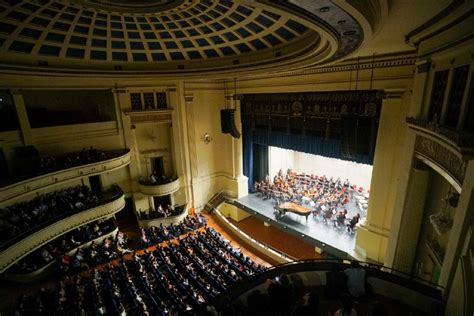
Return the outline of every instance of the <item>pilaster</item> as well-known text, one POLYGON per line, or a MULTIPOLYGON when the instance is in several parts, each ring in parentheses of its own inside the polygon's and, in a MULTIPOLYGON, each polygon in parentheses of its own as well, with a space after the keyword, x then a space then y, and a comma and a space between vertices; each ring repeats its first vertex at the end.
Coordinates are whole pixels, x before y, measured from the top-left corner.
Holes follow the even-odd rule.
POLYGON ((423 217, 427 193, 429 188, 430 174, 429 169, 426 165, 419 163, 411 172, 410 180, 404 209, 398 233, 398 238, 392 268, 393 268, 408 274, 412 273, 413 264, 416 256, 417 246, 417 242, 421 228, 423 217))
POLYGON ((116 89, 113 91, 114 95, 114 100, 116 104, 116 108, 118 109, 117 118, 120 122, 119 123, 123 130, 123 135, 124 143, 125 147, 129 148, 131 153, 131 162, 129 165, 131 184, 132 191, 134 192, 138 191, 138 182, 140 174, 139 153, 137 148, 134 130, 134 126, 132 126, 130 116, 125 115, 125 111, 131 108, 129 100, 129 93, 124 89, 116 89))
POLYGON ((407 130, 405 120, 408 109, 408 102, 404 98, 406 95, 403 90, 385 90, 385 98, 382 103, 382 110, 377 138, 376 148, 371 182, 369 206, 366 219, 359 224, 356 239, 356 251, 361 257, 365 257, 379 262, 383 262, 386 254, 390 232, 400 169, 400 165, 399 156, 403 149, 406 131, 407 130))
POLYGON ((32 134, 31 129, 23 96, 20 91, 21 90, 13 89, 9 92, 12 94, 17 114, 18 120, 19 121, 24 145, 33 145, 32 134))
MULTIPOLYGON (((248 194, 248 178, 243 175, 243 165, 242 142, 242 135, 240 138, 236 138, 232 137, 233 163, 233 179, 236 183, 236 197, 239 198, 248 194)), ((235 94, 233 94, 224 96, 230 100, 232 105, 235 110, 235 124, 238 130, 242 133, 241 111, 241 107, 240 100, 237 99, 235 94)))
POLYGON ((467 167, 466 174, 454 219, 443 263, 439 281, 439 285, 445 287, 445 294, 446 298, 451 290, 454 277, 460 258, 465 241, 467 237, 468 230, 474 218, 474 160, 470 160, 467 167))

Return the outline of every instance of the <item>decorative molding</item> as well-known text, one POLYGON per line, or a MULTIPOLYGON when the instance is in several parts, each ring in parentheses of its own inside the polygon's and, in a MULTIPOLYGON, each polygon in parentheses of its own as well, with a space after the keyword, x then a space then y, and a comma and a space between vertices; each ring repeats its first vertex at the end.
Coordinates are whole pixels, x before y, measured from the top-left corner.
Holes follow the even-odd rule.
POLYGON ((162 184, 153 184, 149 183, 139 182, 139 188, 140 192, 146 195, 155 196, 162 196, 169 195, 176 192, 180 189, 180 181, 179 183, 180 178, 176 178, 176 179, 168 183, 162 184))
POLYGON ((410 41, 412 37, 431 27, 442 20, 443 19, 453 12, 466 1, 464 0, 452 0, 450 4, 436 15, 415 29, 408 33, 405 37, 405 41, 408 42, 410 41))
POLYGON ((474 153, 474 135, 464 132, 451 129, 446 127, 440 126, 435 123, 430 122, 426 120, 412 117, 407 117, 406 120, 407 123, 410 128, 418 132, 428 134, 432 137, 438 138, 440 142, 444 143, 455 151, 466 160, 473 159, 474 153))
POLYGON ((130 116, 130 121, 132 125, 134 124, 154 122, 157 123, 172 123, 172 117, 173 109, 165 109, 163 110, 152 110, 130 111, 124 111, 124 115, 130 116))
POLYGON ((278 1, 264 1, 260 0, 260 2, 269 2, 273 6, 278 6, 289 12, 298 14, 304 18, 317 24, 323 27, 333 35, 337 39, 338 45, 337 49, 333 55, 325 62, 336 60, 348 55, 360 46, 364 38, 364 31, 360 23, 350 14, 330 0, 321 0, 315 5, 314 0, 300 0, 278 1), (342 23, 339 21, 345 21, 342 23))
POLYGON ((137 220, 140 228, 146 228, 154 226, 158 226, 161 224, 165 225, 163 226, 168 226, 172 224, 177 224, 182 222, 184 218, 188 215, 187 209, 187 205, 185 205, 181 214, 174 216, 152 219, 147 220, 141 219, 137 216, 137 220))
POLYGON ((459 155, 453 153, 452 149, 448 148, 441 143, 432 139, 425 137, 421 135, 417 135, 415 142, 415 152, 425 157, 430 160, 434 163, 438 165, 449 174, 449 176, 454 178, 459 185, 463 183, 466 171, 467 165, 467 161, 463 160, 459 155))
MULTIPOLYGON (((283 72, 279 73, 279 77, 297 76, 304 75, 308 75, 326 73, 356 71, 356 70, 367 69, 389 68, 415 65, 418 58, 415 52, 411 51, 409 52, 404 52, 399 58, 398 55, 400 54, 383 56, 376 56, 377 60, 373 61, 369 58, 361 58, 358 64, 353 60, 346 60, 339 62, 335 65, 331 66, 318 67, 314 67, 298 70, 283 72)), ((253 75, 251 79, 260 79, 274 77, 274 74, 264 74, 260 75, 253 75)))
POLYGON ((16 243, 0 253, 0 273, 2 273, 16 262, 53 239, 83 225, 102 218, 109 217, 125 207, 125 199, 123 194, 116 199, 108 203, 100 205, 95 207, 73 215, 58 221, 32 234, 16 243))
POLYGON ((417 71, 418 74, 425 73, 429 72, 429 71, 431 68, 432 63, 431 60, 421 60, 416 63, 417 71))
POLYGON ((131 157, 130 150, 127 149, 126 152, 122 152, 120 156, 107 160, 58 171, 22 181, 0 188, 0 207, 28 194, 34 193, 49 186, 56 185, 72 180, 78 179, 116 170, 125 166, 131 162, 131 157))
MULTIPOLYGON (((3 274, 3 278, 10 281, 26 284, 32 283, 37 281, 54 272, 56 268, 57 260, 53 260, 48 263, 37 270, 29 273, 10 273, 7 271, 3 274)), ((68 256, 73 256, 79 248, 86 248, 90 246, 92 242, 99 243, 108 238, 116 235, 118 231, 118 226, 115 229, 108 233, 82 244, 67 252, 68 256)))
POLYGON ((148 123, 152 122, 159 123, 171 123, 172 121, 171 114, 150 114, 152 115, 142 116, 132 116, 131 119, 131 124, 148 123))
POLYGON ((382 98, 385 99, 401 99, 403 96, 406 90, 404 89, 386 89, 379 93, 383 93, 382 98))
POLYGON ((194 98, 194 94, 185 94, 184 97, 185 102, 193 102, 194 98))

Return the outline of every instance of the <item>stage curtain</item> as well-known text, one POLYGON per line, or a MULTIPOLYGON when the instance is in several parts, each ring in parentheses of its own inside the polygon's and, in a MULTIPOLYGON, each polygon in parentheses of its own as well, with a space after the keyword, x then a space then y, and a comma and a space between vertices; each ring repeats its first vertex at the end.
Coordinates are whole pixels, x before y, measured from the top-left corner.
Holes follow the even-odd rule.
POLYGON ((248 186, 249 192, 253 192, 253 134, 250 126, 245 126, 243 121, 242 137, 243 137, 242 141, 243 151, 243 173, 248 179, 248 186))
POLYGON ((342 140, 338 139, 328 138, 328 139, 311 135, 298 135, 285 133, 283 132, 258 129, 253 131, 252 139, 253 143, 268 146, 278 147, 286 149, 333 158, 348 160, 360 163, 369 164, 373 163, 369 155, 353 154, 349 156, 343 149, 342 140))
POLYGON ((253 175, 252 182, 264 180, 267 175, 268 175, 269 169, 268 146, 258 144, 254 143, 253 146, 253 175))

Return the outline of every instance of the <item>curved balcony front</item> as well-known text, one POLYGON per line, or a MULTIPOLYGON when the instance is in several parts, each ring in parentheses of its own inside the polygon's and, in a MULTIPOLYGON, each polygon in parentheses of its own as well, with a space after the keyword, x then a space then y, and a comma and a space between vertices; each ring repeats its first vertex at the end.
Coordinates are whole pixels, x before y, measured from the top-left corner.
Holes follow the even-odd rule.
MULTIPOLYGON (((11 273, 8 271, 5 272, 2 277, 3 279, 19 283, 23 283, 25 284, 34 282, 39 280, 51 274, 58 269, 58 265, 57 261, 53 259, 38 269, 34 271, 27 273, 11 273)), ((90 246, 92 242, 99 243, 108 238, 116 235, 118 231, 118 227, 115 227, 112 231, 78 246, 71 250, 66 253, 70 256, 73 256, 79 248, 86 248, 90 246)))
POLYGON ((139 182, 139 188, 140 192, 146 195, 155 196, 162 196, 169 195, 178 191, 180 187, 179 182, 179 178, 175 178, 165 182, 160 182, 152 183, 148 181, 141 179, 139 182))
POLYGON ((108 159, 102 161, 81 165, 44 174, 0 187, 0 205, 4 205, 26 194, 33 193, 48 186, 71 180, 95 175, 115 170, 123 167, 129 164, 131 160, 130 150, 128 149, 121 150, 109 151, 105 152, 108 159))
POLYGON ((406 119, 409 128, 416 133, 415 148, 415 156, 431 167, 444 177, 459 193, 466 174, 467 163, 474 155, 474 135, 444 127, 437 126, 419 119, 410 117, 406 119))
POLYGON ((187 215, 187 209, 186 205, 184 205, 179 207, 180 211, 180 213, 174 216, 163 217, 151 218, 146 218, 145 216, 141 216, 137 215, 137 218, 139 225, 140 228, 146 228, 154 226, 158 226, 161 224, 165 225, 163 226, 168 226, 172 224, 177 224, 183 221, 183 220, 187 215))
POLYGON ((0 273, 2 273, 16 262, 53 239, 85 224, 103 218, 110 217, 125 207, 125 198, 123 193, 118 187, 116 189, 104 195, 104 199, 96 206, 78 213, 69 214, 59 219, 56 218, 53 222, 45 223, 41 228, 37 228, 32 232, 26 232, 13 240, 0 252, 0 273))

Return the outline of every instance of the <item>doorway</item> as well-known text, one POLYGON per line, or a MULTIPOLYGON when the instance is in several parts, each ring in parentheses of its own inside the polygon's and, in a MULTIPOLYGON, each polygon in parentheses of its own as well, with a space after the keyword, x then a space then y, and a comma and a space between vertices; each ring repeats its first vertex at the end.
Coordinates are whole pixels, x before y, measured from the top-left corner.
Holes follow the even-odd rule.
POLYGON ((153 159, 152 163, 153 171, 156 175, 159 180, 160 181, 166 178, 164 167, 163 157, 157 157, 155 158, 151 158, 153 159))
POLYGON ((158 208, 159 204, 160 205, 164 208, 171 204, 170 194, 165 196, 155 196, 153 197, 154 201, 155 208, 158 208))
POLYGON ((98 194, 101 193, 102 189, 101 180, 99 175, 94 175, 96 176, 90 176, 89 179, 90 186, 91 190, 94 194, 98 194))
POLYGON ((129 248, 136 249, 140 248, 140 230, 137 219, 135 215, 133 201, 132 197, 125 197, 125 205, 122 210, 115 214, 116 221, 120 231, 126 234, 130 241, 129 248))

